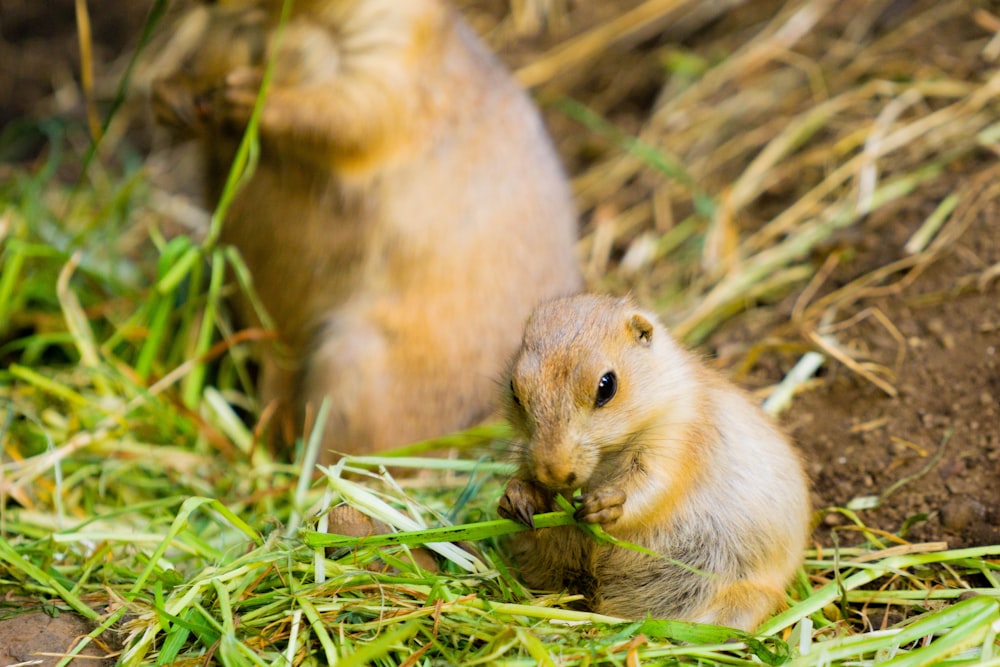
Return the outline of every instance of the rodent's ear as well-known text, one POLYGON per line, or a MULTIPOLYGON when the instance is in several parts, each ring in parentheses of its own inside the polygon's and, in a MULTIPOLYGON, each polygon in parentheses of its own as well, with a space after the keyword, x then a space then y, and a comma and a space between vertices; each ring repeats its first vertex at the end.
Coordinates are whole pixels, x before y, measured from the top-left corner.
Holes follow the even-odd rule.
POLYGON ((653 332, 653 323, 641 314, 636 313, 632 315, 629 321, 629 329, 636 342, 644 346, 648 346, 651 344, 653 332))

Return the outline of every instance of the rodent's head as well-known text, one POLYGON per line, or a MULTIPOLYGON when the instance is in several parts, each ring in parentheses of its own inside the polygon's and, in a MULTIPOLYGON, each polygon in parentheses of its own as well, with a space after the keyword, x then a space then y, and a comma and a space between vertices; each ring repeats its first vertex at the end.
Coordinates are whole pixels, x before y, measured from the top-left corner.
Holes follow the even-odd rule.
POLYGON ((640 310, 628 299, 583 295, 550 301, 539 306, 528 320, 521 347, 513 359, 503 391, 507 418, 524 443, 520 458, 521 469, 541 484, 555 491, 567 491, 586 486, 603 461, 625 454, 650 418, 649 399, 656 400, 656 394, 643 400, 651 375, 657 372, 654 348, 666 334, 653 315, 640 310))

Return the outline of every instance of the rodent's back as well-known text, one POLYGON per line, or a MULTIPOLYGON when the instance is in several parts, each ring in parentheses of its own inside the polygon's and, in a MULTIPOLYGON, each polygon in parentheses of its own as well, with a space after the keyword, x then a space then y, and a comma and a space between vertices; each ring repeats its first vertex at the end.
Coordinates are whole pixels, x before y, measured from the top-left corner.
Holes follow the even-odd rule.
POLYGON ((800 561, 808 534, 811 515, 807 480, 799 454, 782 431, 753 401, 751 397, 719 377, 711 395, 713 420, 718 425, 719 439, 718 455, 707 464, 715 466, 717 475, 706 477, 698 508, 702 511, 711 506, 732 506, 731 515, 728 519, 737 535, 753 528, 769 536, 773 544, 766 554, 776 562, 786 562, 790 568, 800 561), (739 503, 733 503, 734 492, 738 494, 739 503))

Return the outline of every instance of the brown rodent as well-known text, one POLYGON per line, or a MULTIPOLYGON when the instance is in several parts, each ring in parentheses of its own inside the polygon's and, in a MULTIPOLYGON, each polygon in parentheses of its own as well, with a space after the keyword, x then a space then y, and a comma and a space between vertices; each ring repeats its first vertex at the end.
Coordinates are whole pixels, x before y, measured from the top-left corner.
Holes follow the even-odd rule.
POLYGON ((656 617, 701 622, 751 630, 782 603, 784 590, 803 557, 810 515, 807 484, 799 458, 783 435, 745 394, 707 368, 675 342, 655 316, 639 309, 628 299, 583 295, 544 303, 530 316, 521 346, 511 365, 505 393, 507 417, 523 441, 517 450, 519 470, 499 503, 500 515, 531 525, 532 514, 555 510, 554 495, 581 490, 576 518, 601 525, 612 536, 645 547, 666 557, 658 558, 622 547, 602 545, 574 526, 518 532, 512 539, 513 557, 527 585, 548 590, 567 588, 586 594, 595 612, 629 618, 656 617), (682 562, 702 572, 693 572, 666 559, 682 562))
MULTIPOLYGON (((327 532, 340 535, 355 537, 368 537, 374 535, 382 535, 391 532, 390 527, 381 521, 368 516, 351 506, 346 504, 332 507, 327 515, 327 532)), ((436 573, 439 569, 431 551, 422 547, 412 547, 405 550, 401 557, 412 559, 413 563, 426 571, 436 573)), ((385 563, 380 559, 368 563, 365 567, 368 571, 399 573, 396 568, 385 563)), ((337 550, 331 547, 327 547, 326 552, 329 557, 337 550)))
MULTIPOLYGON (((274 57, 274 69, 259 123, 260 155, 256 171, 235 199, 224 223, 221 240, 238 247, 253 276, 261 300, 275 322, 287 354, 265 353, 261 399, 295 404, 295 420, 329 396, 332 406, 320 461, 330 461, 334 454, 373 452, 467 427, 488 415, 495 404, 495 378, 519 340, 521 326, 534 305, 545 298, 578 291, 580 280, 573 251, 577 224, 568 184, 536 109, 515 82, 453 10, 440 0, 298 0, 276 47, 280 0, 243 0, 196 8, 183 25, 191 45, 177 72, 154 83, 154 106, 162 123, 200 139, 210 175, 210 203, 215 203, 258 91, 265 62, 274 57)), ((237 305, 244 323, 257 322, 247 302, 237 305)))

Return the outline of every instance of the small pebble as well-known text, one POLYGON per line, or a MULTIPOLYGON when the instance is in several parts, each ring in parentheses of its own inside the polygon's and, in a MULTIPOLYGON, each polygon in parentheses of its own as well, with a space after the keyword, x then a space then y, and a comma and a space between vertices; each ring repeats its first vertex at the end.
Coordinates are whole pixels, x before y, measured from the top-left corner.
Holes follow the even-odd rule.
POLYGON ((949 530, 957 533, 962 531, 972 522, 983 518, 985 514, 985 509, 981 503, 965 497, 955 497, 950 500, 941 508, 940 513, 942 525, 949 530))

